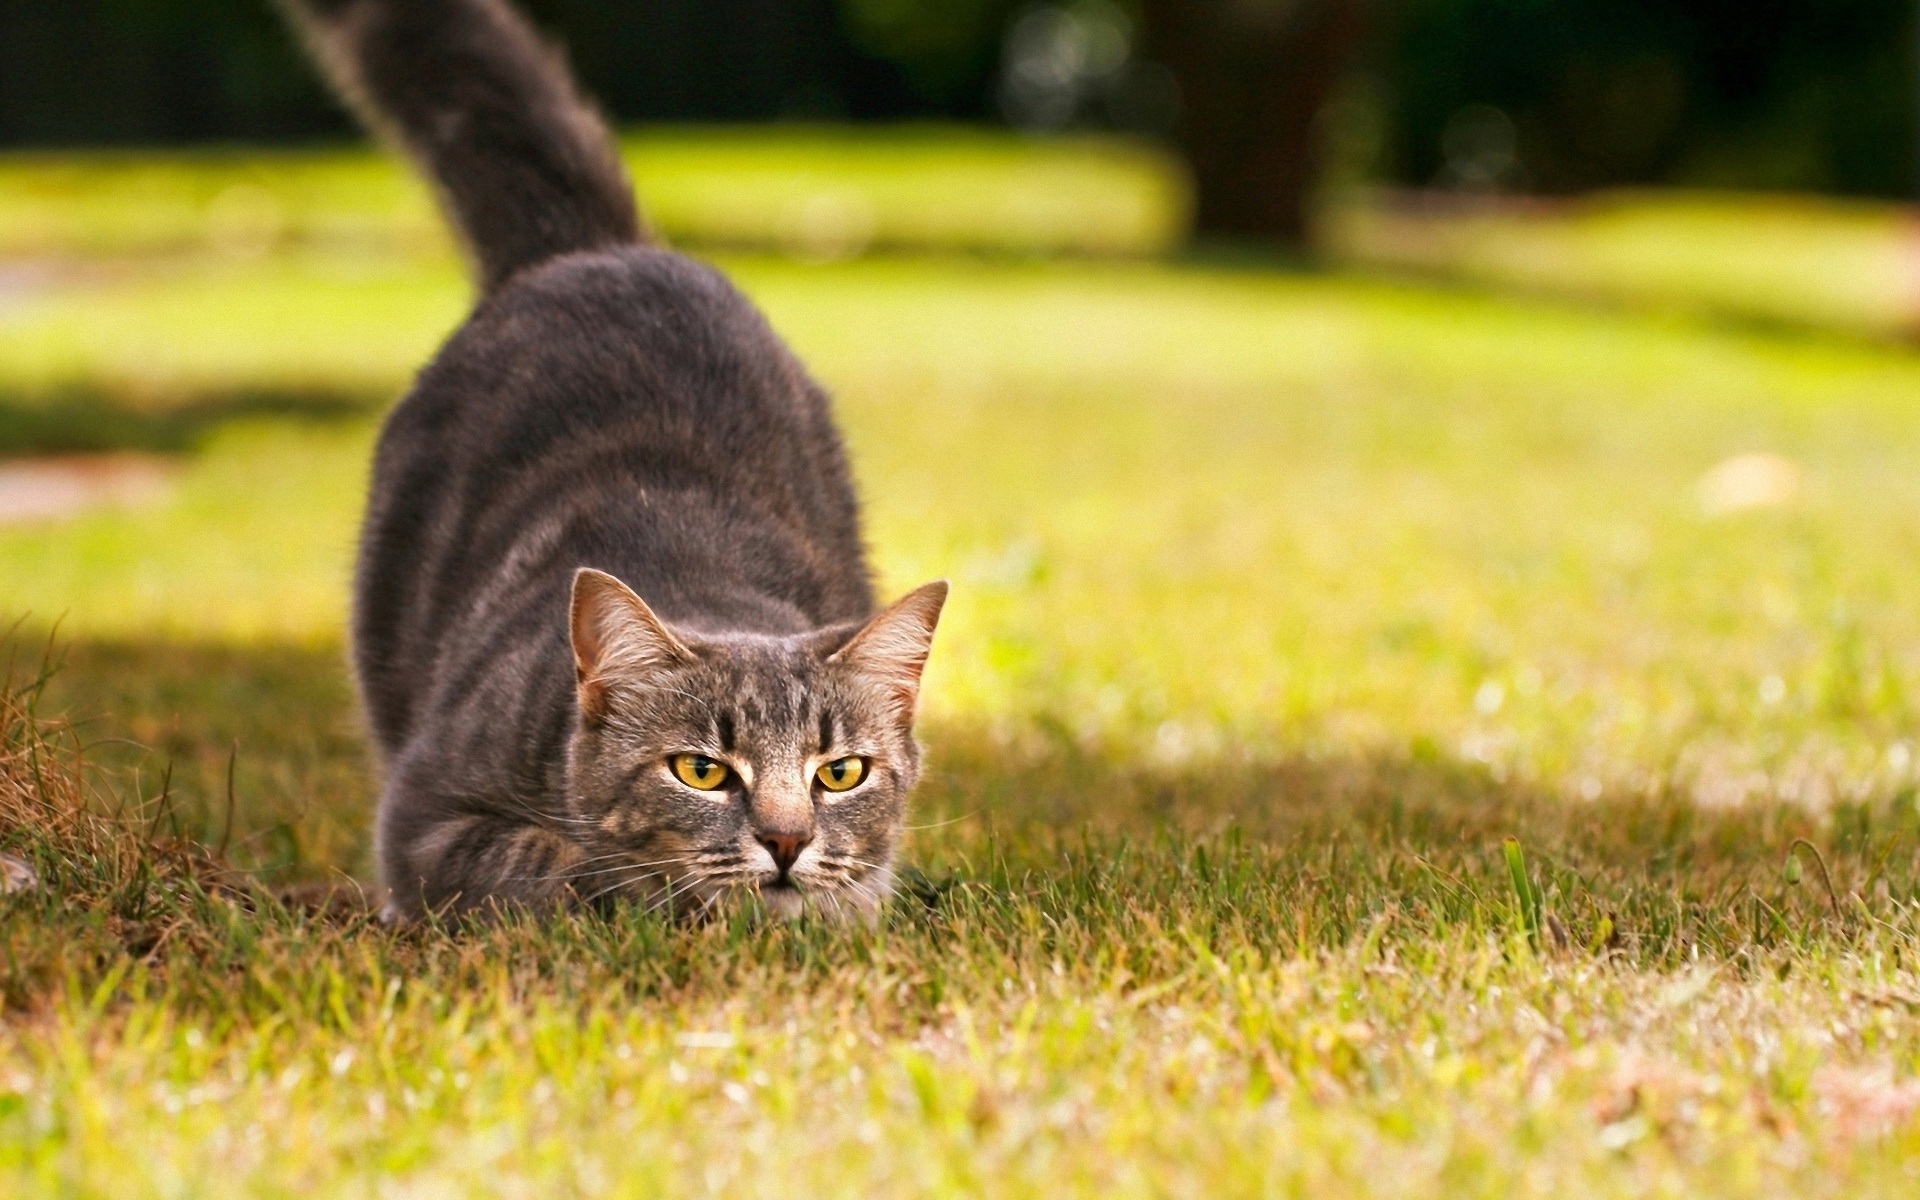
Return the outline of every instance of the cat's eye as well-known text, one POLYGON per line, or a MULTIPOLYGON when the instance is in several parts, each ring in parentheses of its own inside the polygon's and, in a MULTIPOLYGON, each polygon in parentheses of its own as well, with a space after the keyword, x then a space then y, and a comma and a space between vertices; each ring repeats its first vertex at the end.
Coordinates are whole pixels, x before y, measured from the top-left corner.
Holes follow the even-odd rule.
POLYGON ((849 756, 824 764, 816 772, 816 778, 823 787, 832 792, 843 792, 851 789, 863 780, 867 771, 867 763, 864 758, 849 756))
POLYGON ((730 772, 727 766, 707 756, 695 753, 675 754, 670 761, 671 769, 678 780, 688 786, 697 790, 710 791, 720 788, 729 778, 730 772))

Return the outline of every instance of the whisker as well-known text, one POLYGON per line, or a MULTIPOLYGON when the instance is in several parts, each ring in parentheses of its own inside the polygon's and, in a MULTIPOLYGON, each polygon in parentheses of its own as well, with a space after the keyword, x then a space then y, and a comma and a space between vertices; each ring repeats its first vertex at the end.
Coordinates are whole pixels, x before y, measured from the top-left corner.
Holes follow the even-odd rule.
POLYGON ((699 877, 697 882, 704 884, 713 884, 723 887, 733 887, 756 882, 757 877, 754 873, 746 872, 705 873, 699 877))
POLYGON ((879 864, 873 863, 848 855, 842 855, 828 856, 823 854, 820 861, 823 865, 835 867, 843 867, 852 866, 861 868, 868 871, 882 871, 887 869, 879 864))
POLYGON ((918 825, 907 825, 901 827, 903 831, 921 831, 940 828, 959 823, 977 815, 980 810, 976 809, 964 814, 942 821, 918 825))
POLYGON ((674 881, 665 870, 645 870, 652 867, 686 866, 685 861, 680 859, 664 859, 654 862, 639 864, 630 864, 624 867, 611 868, 598 874, 614 874, 621 871, 640 871, 637 875, 627 875, 613 880, 587 898, 591 902, 621 889, 652 878, 666 878, 669 891, 674 881))
MULTIPOLYGON (((629 886, 654 878, 666 878, 665 873, 656 871, 634 877, 616 880, 594 892, 585 898, 585 902, 591 903, 629 886)), ((667 886, 671 890, 672 882, 668 877, 667 886)))
POLYGON ((882 893, 878 886, 863 879, 848 879, 847 884, 849 889, 864 898, 873 908, 877 913, 884 905, 887 896, 882 893))
POLYGON ((679 865, 684 865, 685 859, 671 857, 643 862, 624 862, 591 871, 581 872, 577 871, 569 872, 567 877, 581 879, 635 869, 679 865))
POLYGON ((572 865, 565 870, 551 875, 511 877, 511 882, 551 882, 563 880, 581 880, 633 867, 702 863, 718 860, 724 863, 738 860, 738 856, 730 851, 708 851, 641 862, 623 861, 612 866, 589 871, 578 870, 583 866, 612 859, 625 859, 631 850, 617 850, 585 859, 572 865))
POLYGON ((622 850, 593 856, 570 865, 569 871, 577 871, 578 868, 592 864, 618 858, 623 860, 629 852, 622 850))
POLYGON ((643 911, 643 915, 650 914, 673 901, 677 895, 671 881, 659 898, 649 903, 643 911))
MULTIPOLYGON (((663 859, 645 863, 623 862, 608 867, 582 872, 573 867, 549 875, 506 877, 508 882, 552 882, 578 880, 634 868, 669 865, 679 860, 671 859, 663 859)), ((613 855, 603 855, 585 861, 592 862, 618 856, 613 855)))
POLYGON ((704 919, 707 915, 729 893, 724 889, 714 891, 703 903, 701 907, 695 915, 696 920, 704 919))

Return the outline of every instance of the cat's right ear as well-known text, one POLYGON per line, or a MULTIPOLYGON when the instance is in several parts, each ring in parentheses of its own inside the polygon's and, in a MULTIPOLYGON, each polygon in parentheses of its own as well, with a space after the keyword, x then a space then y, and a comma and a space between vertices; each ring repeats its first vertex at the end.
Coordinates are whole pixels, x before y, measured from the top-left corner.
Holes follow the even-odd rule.
POLYGON ((614 682, 693 660, 693 655, 634 591, 613 575, 583 567, 574 576, 571 599, 570 632, 576 668, 579 708, 584 719, 597 720, 605 716, 608 690, 614 682))

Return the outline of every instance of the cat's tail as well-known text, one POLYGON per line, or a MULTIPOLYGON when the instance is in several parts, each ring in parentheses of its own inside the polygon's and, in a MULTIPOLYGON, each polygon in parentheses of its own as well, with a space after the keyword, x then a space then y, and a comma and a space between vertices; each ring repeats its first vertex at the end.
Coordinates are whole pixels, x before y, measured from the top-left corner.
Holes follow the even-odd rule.
POLYGON ((429 176, 477 262, 482 288, 490 292, 515 272, 561 253, 641 241, 643 234, 631 190, 604 124, 575 91, 563 62, 503 0, 282 0, 335 84, 367 124, 399 144, 429 176))

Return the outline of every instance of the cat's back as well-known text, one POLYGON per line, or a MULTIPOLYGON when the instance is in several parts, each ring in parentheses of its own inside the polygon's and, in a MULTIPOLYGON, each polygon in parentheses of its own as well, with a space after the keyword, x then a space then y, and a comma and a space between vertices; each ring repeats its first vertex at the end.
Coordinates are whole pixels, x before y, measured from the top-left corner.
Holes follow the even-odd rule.
POLYGON ((502 468, 527 460, 563 440, 643 427, 653 445, 667 442, 722 471, 737 468, 761 476, 784 465, 785 452, 813 447, 760 445, 765 436, 832 432, 822 396, 755 307, 719 271, 684 256, 647 247, 632 246, 563 256, 526 271, 484 299, 422 373, 412 393, 397 407, 383 436, 383 449, 409 449, 415 439, 428 439, 440 455, 450 450, 502 468))
POLYGON ((678 581, 686 566, 665 559, 701 544, 703 572, 756 581, 806 599, 823 622, 859 615, 868 604, 854 490, 824 396, 753 305, 716 270, 683 256, 641 245, 563 255, 522 272, 487 296, 441 350, 386 422, 377 452, 356 588, 356 649, 378 727, 384 692, 399 710, 437 655, 437 646, 508 569, 523 569, 536 552, 556 582, 583 564, 678 581), (837 565, 819 579, 806 578, 811 561, 837 565))
POLYGON ((715 269, 677 254, 636 246, 563 256, 528 271, 485 299, 442 349, 387 421, 375 466, 374 503, 455 501, 473 522, 529 486, 552 498, 590 487, 608 475, 655 485, 661 492, 711 492, 715 501, 762 507, 822 538, 853 534, 854 499, 825 397, 754 306, 715 269))

